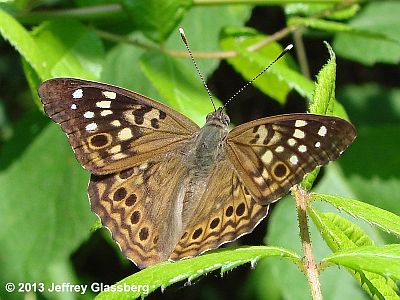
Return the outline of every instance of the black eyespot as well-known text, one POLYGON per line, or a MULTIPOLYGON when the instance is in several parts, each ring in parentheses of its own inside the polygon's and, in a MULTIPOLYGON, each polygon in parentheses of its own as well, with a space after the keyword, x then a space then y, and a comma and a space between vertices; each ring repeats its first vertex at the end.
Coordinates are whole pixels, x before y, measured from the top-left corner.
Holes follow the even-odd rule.
POLYGON ((212 229, 215 229, 218 225, 220 223, 220 219, 219 218, 215 218, 215 220, 214 218, 210 224, 210 228, 212 229))
POLYGON ((89 140, 89 146, 91 146, 93 148, 101 148, 109 144, 110 142, 110 138, 107 134, 101 133, 102 134, 97 134, 90 137, 89 140))
POLYGON ((145 227, 141 229, 139 233, 139 237, 141 241, 145 240, 147 239, 149 235, 148 229, 149 228, 145 227))
POLYGON ((202 233, 203 232, 202 228, 198 228, 193 234, 192 237, 193 239, 197 239, 202 233))
POLYGON ((139 211, 134 211, 132 214, 130 220, 131 218, 131 223, 133 224, 137 224, 139 221, 141 215, 139 211))
POLYGON ((130 197, 129 195, 125 201, 125 204, 128 206, 132 206, 136 203, 137 199, 137 195, 135 194, 131 194, 130 197))
POLYGON ((116 201, 120 201, 126 197, 127 193, 126 189, 124 187, 120 187, 122 188, 117 189, 114 194, 113 196, 113 200, 116 201))
POLYGON ((245 211, 245 206, 243 202, 241 203, 240 203, 236 209, 236 215, 238 216, 242 216, 245 211))
POLYGON ((226 209, 225 214, 228 218, 229 217, 233 214, 233 208, 234 207, 230 206, 226 209))
POLYGON ((278 163, 275 167, 274 169, 274 173, 276 177, 284 177, 286 175, 287 171, 287 167, 282 163, 278 163))

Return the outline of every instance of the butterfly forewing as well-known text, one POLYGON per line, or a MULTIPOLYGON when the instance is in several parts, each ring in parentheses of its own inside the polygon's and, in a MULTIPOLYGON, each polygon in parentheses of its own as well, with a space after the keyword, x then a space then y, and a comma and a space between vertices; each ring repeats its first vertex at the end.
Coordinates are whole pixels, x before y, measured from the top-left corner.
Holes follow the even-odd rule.
POLYGON ((77 157, 83 166, 95 174, 109 174, 136 165, 147 159, 170 151, 181 146, 182 142, 199 129, 197 125, 186 117, 162 104, 136 93, 120 88, 105 84, 76 79, 62 78, 48 80, 39 86, 39 95, 42 100, 46 113, 55 121, 62 126, 77 157))
POLYGON ((252 194, 265 205, 277 200, 288 192, 291 187, 301 181, 305 174, 320 166, 338 158, 341 153, 351 144, 356 135, 353 125, 344 120, 334 117, 306 114, 290 114, 260 119, 235 127, 229 134, 227 140, 227 152, 240 177, 252 194))

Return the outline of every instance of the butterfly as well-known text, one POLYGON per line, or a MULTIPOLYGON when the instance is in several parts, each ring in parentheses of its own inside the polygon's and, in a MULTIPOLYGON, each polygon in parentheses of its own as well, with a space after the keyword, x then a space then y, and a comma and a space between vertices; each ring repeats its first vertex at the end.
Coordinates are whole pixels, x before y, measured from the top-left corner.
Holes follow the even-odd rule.
POLYGON ((163 104, 135 92, 107 84, 71 78, 57 78, 44 81, 37 90, 48 116, 61 126, 66 134, 77 159, 91 174, 88 191, 92 211, 99 216, 103 225, 108 228, 124 255, 142 268, 167 260, 176 260, 197 255, 251 232, 268 213, 269 205, 283 196, 309 172, 338 158, 356 137, 355 129, 350 123, 337 117, 298 113, 262 118, 238 126, 228 131, 230 120, 221 107, 207 114, 205 125, 201 128, 187 117, 163 104))

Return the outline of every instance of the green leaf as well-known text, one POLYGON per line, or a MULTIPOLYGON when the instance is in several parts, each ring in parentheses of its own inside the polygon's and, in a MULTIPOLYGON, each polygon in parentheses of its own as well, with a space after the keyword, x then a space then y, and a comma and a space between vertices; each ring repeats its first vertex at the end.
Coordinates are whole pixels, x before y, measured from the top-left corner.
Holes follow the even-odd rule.
MULTIPOLYGON (((227 26, 243 26, 250 17, 252 12, 252 5, 213 5, 211 6, 193 6, 185 15, 182 21, 179 25, 184 29, 190 44, 192 51, 209 52, 221 51, 219 38, 222 30, 227 26)), ((206 78, 210 74, 220 65, 220 59, 209 57, 205 59, 196 58, 197 62, 201 71, 206 78)), ((187 51, 176 29, 170 36, 166 44, 167 48, 185 52, 187 51)), ((193 64, 188 57, 181 60, 192 70, 193 64)))
POLYGON ((26 80, 27 80, 33 99, 37 106, 37 107, 42 108, 43 106, 41 102, 37 92, 37 88, 41 81, 41 80, 38 75, 29 63, 22 57, 21 56, 22 65, 26 80))
MULTIPOLYGON (((370 83, 372 84, 352 85, 348 85, 338 91, 338 98, 342 99, 347 111, 352 117, 353 124, 357 127, 371 127, 375 128, 390 125, 396 128, 400 122, 400 88, 395 88, 391 89, 386 87, 370 83)), ((382 133, 382 136, 391 141, 391 136, 382 133)), ((385 148, 389 151, 389 147, 385 148)), ((382 143, 386 144, 386 141, 382 143)))
POLYGON ((10 43, 31 65, 38 73, 45 77, 50 75, 48 71, 45 64, 42 62, 45 62, 45 55, 26 29, 19 24, 15 19, 0 9, 0 32, 3 37, 10 42, 10 43))
MULTIPOLYGON (((320 71, 317 76, 317 81, 315 84, 315 90, 314 90, 312 103, 310 104, 309 111, 311 113, 325 115, 331 115, 333 112, 335 100, 335 91, 336 69, 336 58, 334 53, 332 49, 328 43, 326 43, 330 56, 330 58, 320 71)), ((310 190, 313 184, 319 173, 320 168, 318 167, 313 171, 306 175, 301 184, 305 189, 310 190)))
MULTIPOLYGON (((373 242, 360 227, 333 213, 321 213, 309 206, 308 212, 324 239, 332 250, 336 252, 343 249, 350 249, 359 246, 371 246, 375 244, 373 242)), ((359 283, 364 290, 372 296, 376 296, 381 299, 383 294, 384 295, 383 299, 398 299, 397 293, 398 289, 395 282, 378 274, 364 271, 355 271, 348 269, 350 273, 359 283)))
POLYGON ((398 17, 398 12, 400 9, 400 3, 395 1, 380 1, 367 3, 362 11, 355 17, 351 20, 350 24, 352 27, 361 31, 366 31, 385 36, 386 38, 367 36, 369 35, 361 36, 360 34, 342 33, 336 35, 333 45, 338 55, 368 65, 372 65, 379 62, 397 64, 400 60, 400 33, 398 29, 400 25, 400 20, 398 17))
POLYGON ((353 248, 359 246, 374 245, 373 241, 372 241, 360 227, 355 224, 350 222, 334 213, 321 213, 316 210, 310 206, 308 212, 317 228, 328 245, 334 252, 344 249, 353 248))
MULTIPOLYGON (((101 78, 101 81, 117 85, 140 93, 154 99, 160 98, 158 93, 143 72, 140 63, 141 56, 148 50, 121 43, 116 46, 107 53, 101 78)), ((129 39, 143 39, 142 35, 135 33, 128 36, 129 39)))
POLYGON ((359 271, 367 271, 379 274, 383 276, 398 279, 400 278, 400 244, 390 244, 392 245, 376 246, 365 246, 353 249, 343 250, 330 255, 322 260, 322 263, 332 263, 344 266, 359 271))
MULTIPOLYGON (((245 292, 249 294, 249 299, 271 299, 270 291, 270 285, 274 285, 271 289, 273 289, 275 295, 279 293, 279 297, 275 296, 275 299, 297 300, 300 299, 310 299, 310 293, 306 276, 301 272, 299 268, 291 263, 284 260, 262 260, 251 273, 249 281, 250 289, 245 292)), ((298 253, 302 253, 302 248, 299 236, 299 231, 296 212, 295 202, 292 197, 285 197, 277 202, 274 206, 269 217, 267 235, 265 239, 265 243, 276 246, 285 248, 298 253)), ((320 278, 324 299, 335 300, 349 299, 356 300, 365 300, 365 294, 353 281, 350 275, 336 268, 329 268, 322 273, 320 278)), ((331 253, 312 222, 310 222, 310 231, 314 256, 317 261, 331 253)))
POLYGON ((134 1, 126 0, 122 0, 122 3, 126 11, 128 12, 135 27, 143 32, 147 36, 154 41, 161 42, 165 40, 183 17, 186 11, 191 5, 191 0, 171 0, 167 1, 147 0, 138 0, 134 1))
POLYGON ((379 126, 368 126, 358 127, 357 138, 355 142, 351 147, 351 151, 347 151, 340 161, 347 166, 343 169, 346 180, 345 184, 353 193, 349 196, 356 199, 362 199, 366 202, 383 208, 396 214, 400 214, 400 207, 393 199, 400 194, 400 174, 398 171, 400 168, 400 158, 398 154, 398 139, 394 138, 399 135, 400 125, 381 125, 379 126))
MULTIPOLYGON (((198 124, 203 125, 205 121, 205 116, 213 109, 206 91, 201 82, 197 77, 195 71, 189 69, 177 60, 160 52, 148 52, 143 57, 141 61, 142 70, 158 91, 165 99, 168 104, 177 110, 183 113, 198 124)), ((216 107, 220 105, 219 101, 214 99, 216 107)))
MULTIPOLYGON (((28 126, 22 126, 16 129, 14 137, 6 144, 5 148, 9 149, 8 154, 2 151, 0 158, 0 165, 3 166, 0 171, 0 228, 1 254, 4 259, 0 259, 0 283, 3 287, 5 282, 44 282, 47 286, 56 279, 62 282, 70 282, 74 279, 70 267, 70 256, 88 236, 90 225, 95 221, 95 216, 91 213, 87 199, 86 190, 88 175, 78 164, 63 134, 57 125, 53 124, 35 134, 35 139, 27 144, 25 140, 31 140, 31 133, 28 126)), ((40 112, 36 112, 33 119, 37 122, 29 122, 33 129, 41 122, 47 121, 40 112)), ((5 299, 10 296, 4 294, 5 299)), ((5 293, 1 288, 0 293, 5 293)))
MULTIPOLYGON (((179 261, 174 263, 166 262, 152 266, 126 278, 115 284, 115 286, 132 285, 148 285, 148 294, 159 288, 162 290, 175 283, 186 279, 190 282, 203 275, 221 268, 221 273, 226 272, 236 267, 250 262, 253 265, 262 258, 275 256, 288 259, 296 264, 300 263, 300 257, 288 250, 276 247, 258 246, 244 247, 233 249, 218 250, 213 252, 189 259, 179 261)), ((110 292, 102 292, 96 298, 97 300, 104 299, 133 299, 146 295, 143 291, 139 292, 121 292, 117 294, 110 292)))
POLYGON ((325 201, 331 204, 337 208, 344 211, 373 225, 387 232, 395 235, 400 236, 400 217, 390 212, 371 205, 360 201, 355 200, 342 197, 323 194, 314 193, 310 196, 312 200, 320 200, 325 201))
MULTIPOLYGON (((278 43, 272 43, 256 51, 248 51, 248 47, 258 43, 266 38, 264 35, 258 34, 255 30, 247 28, 236 28, 230 27, 223 32, 221 42, 221 46, 224 50, 235 51, 240 55, 226 59, 237 71, 241 73, 246 80, 251 80, 279 55, 283 49, 278 43)), ((280 103, 285 103, 287 95, 291 87, 295 89, 302 95, 311 98, 312 92, 312 82, 301 76, 298 72, 294 70, 293 61, 287 55, 271 67, 268 71, 253 82, 253 85, 260 89, 261 91, 270 96, 280 103)))
POLYGON ((99 79, 104 57, 104 49, 101 41, 94 32, 90 31, 84 26, 78 22, 74 21, 63 20, 59 21, 46 22, 34 31, 34 38, 38 46, 45 57, 41 64, 46 65, 46 74, 38 73, 42 79, 46 79, 54 77, 76 77, 97 80, 99 79))
POLYGON ((309 190, 311 189, 319 173, 320 169, 320 167, 317 167, 316 169, 309 173, 305 176, 300 184, 304 189, 309 190))
POLYGON ((332 115, 335 99, 335 92, 336 70, 336 58, 334 53, 332 49, 329 44, 325 42, 329 52, 330 58, 320 71, 317 76, 317 81, 314 92, 313 97, 313 101, 309 108, 309 112, 312 113, 324 115, 332 115))
POLYGON ((53 77, 70 76, 92 79, 99 79, 104 52, 103 46, 99 38, 92 32, 88 31, 86 27, 77 22, 71 21, 59 21, 49 22, 37 28, 34 32, 34 37, 14 19, 0 9, 0 32, 4 38, 8 40, 31 66, 42 80, 53 77))

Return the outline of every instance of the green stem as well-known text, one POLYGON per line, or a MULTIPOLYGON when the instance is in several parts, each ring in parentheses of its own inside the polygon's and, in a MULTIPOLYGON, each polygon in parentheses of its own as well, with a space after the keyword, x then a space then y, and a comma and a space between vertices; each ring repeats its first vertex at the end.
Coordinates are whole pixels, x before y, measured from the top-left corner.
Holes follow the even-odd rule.
POLYGON ((18 21, 24 24, 36 24, 48 19, 69 18, 75 18, 81 20, 88 20, 101 19, 120 16, 123 12, 121 5, 117 4, 110 4, 108 5, 104 5, 94 6, 75 8, 61 9, 41 10, 25 13, 15 14, 14 17, 18 19, 18 21))
POLYGON ((131 38, 125 36, 119 35, 105 31, 94 28, 91 28, 99 37, 109 41, 131 45, 148 50, 152 50, 157 49, 159 48, 150 44, 147 44, 131 38))

